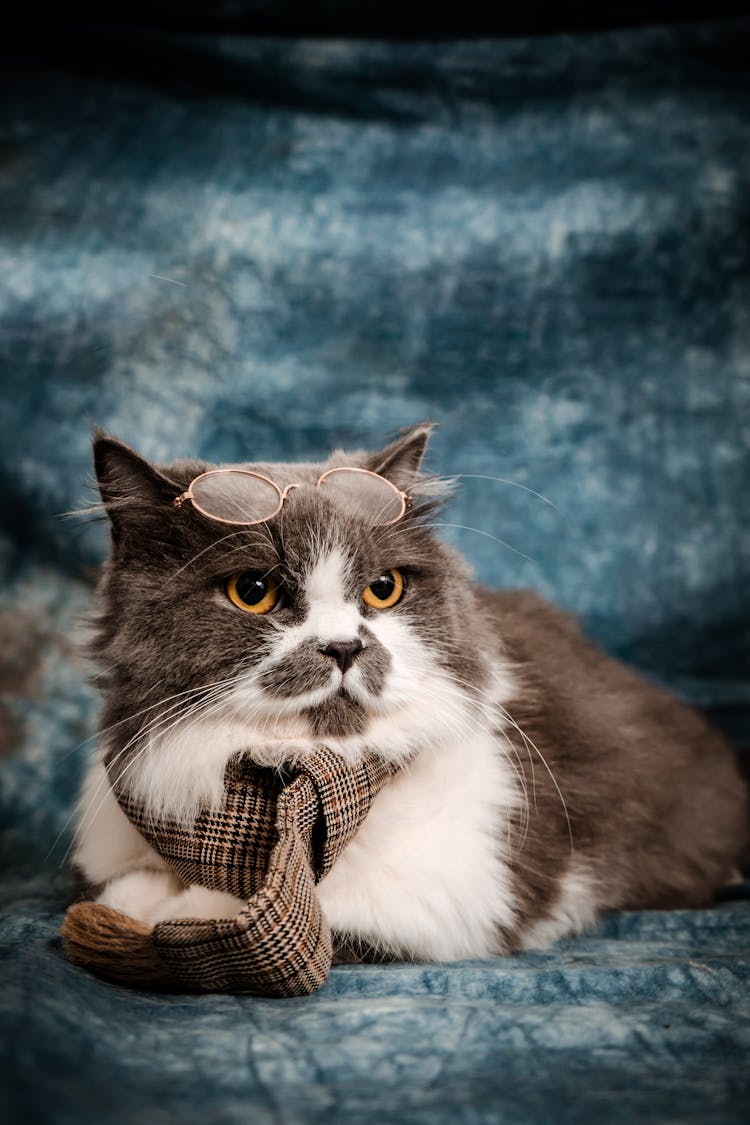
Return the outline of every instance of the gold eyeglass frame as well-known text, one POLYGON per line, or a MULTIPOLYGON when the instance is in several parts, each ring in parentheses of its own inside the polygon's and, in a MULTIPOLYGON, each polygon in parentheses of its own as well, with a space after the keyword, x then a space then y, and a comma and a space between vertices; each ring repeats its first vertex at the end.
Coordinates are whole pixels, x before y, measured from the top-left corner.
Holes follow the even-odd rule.
MULTIPOLYGON (((282 490, 275 481, 265 475, 249 470, 229 469, 210 470, 195 477, 191 482, 188 489, 175 498, 173 502, 174 506, 179 509, 188 501, 203 516, 216 522, 236 526, 251 526, 271 520, 280 513, 287 496, 291 490, 302 486, 302 482, 290 483, 282 490), (279 496, 277 508, 264 518, 244 521, 228 519, 214 515, 204 509, 195 498, 193 491, 195 485, 208 477, 222 474, 228 474, 249 476, 262 481, 272 487, 279 496)), ((385 527, 397 523, 405 514, 412 501, 408 493, 402 491, 386 478, 372 471, 356 467, 343 466, 329 469, 319 477, 314 487, 319 488, 326 479, 337 473, 356 473, 374 477, 381 481, 397 494, 401 502, 401 509, 398 515, 390 520, 372 526, 385 527)))

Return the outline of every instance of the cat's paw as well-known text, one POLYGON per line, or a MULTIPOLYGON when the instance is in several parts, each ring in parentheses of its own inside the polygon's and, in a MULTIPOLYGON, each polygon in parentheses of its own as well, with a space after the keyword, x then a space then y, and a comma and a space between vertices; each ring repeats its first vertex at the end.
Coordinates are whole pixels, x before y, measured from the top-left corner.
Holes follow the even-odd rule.
POLYGON ((170 871, 137 870, 118 877, 110 881, 98 897, 97 902, 147 924, 152 925, 152 912, 162 900, 175 897, 181 890, 183 885, 170 871))
POLYGON ((150 920, 153 926, 160 922, 181 919, 222 919, 235 917, 246 905, 244 901, 230 894, 211 890, 194 884, 175 896, 161 900, 150 912, 150 920))

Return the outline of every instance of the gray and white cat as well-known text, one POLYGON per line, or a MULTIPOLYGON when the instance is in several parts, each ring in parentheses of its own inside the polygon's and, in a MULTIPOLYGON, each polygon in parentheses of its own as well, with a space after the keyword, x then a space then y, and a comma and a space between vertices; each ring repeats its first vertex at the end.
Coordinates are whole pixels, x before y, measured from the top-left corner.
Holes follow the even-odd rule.
POLYGON ((540 946, 590 925, 604 910, 701 906, 735 878, 747 845, 747 796, 731 750, 700 716, 603 653, 583 636, 575 620, 529 592, 493 592, 476 584, 465 562, 430 530, 430 513, 440 501, 441 483, 420 470, 430 428, 422 424, 380 452, 335 452, 324 464, 245 464, 290 490, 279 514, 249 528, 217 523, 174 501, 208 465, 184 460, 158 469, 112 438, 97 435, 94 465, 112 533, 112 551, 101 581, 94 653, 103 666, 105 708, 100 747, 87 776, 79 810, 75 863, 103 902, 149 924, 178 917, 232 917, 244 904, 229 895, 181 884, 125 817, 111 792, 105 763, 152 812, 189 822, 201 804, 220 802, 226 761, 241 750, 268 767, 298 761, 322 743, 352 762, 366 750, 406 766, 376 798, 365 824, 318 888, 323 911, 341 944, 409 959, 458 959, 540 946), (342 465, 380 473, 412 498, 405 516, 389 526, 373 527, 367 512, 313 485, 324 471, 342 465))

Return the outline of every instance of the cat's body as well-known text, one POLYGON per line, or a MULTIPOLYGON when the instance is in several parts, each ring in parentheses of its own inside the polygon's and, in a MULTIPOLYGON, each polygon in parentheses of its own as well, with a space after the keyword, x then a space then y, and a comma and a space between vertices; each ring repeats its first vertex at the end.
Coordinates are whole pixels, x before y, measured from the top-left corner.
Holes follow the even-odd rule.
POLYGON ((107 702, 101 751, 85 782, 75 860, 88 882, 100 885, 100 900, 150 924, 171 917, 226 917, 241 910, 241 901, 198 887, 184 888, 123 815, 110 789, 104 762, 148 809, 188 822, 200 805, 220 800, 225 762, 240 751, 271 767, 295 761, 323 742, 351 761, 367 750, 405 766, 376 798, 365 823, 317 890, 332 931, 357 948, 414 959, 455 959, 542 945, 589 925, 606 909, 702 905, 735 877, 746 845, 746 795, 731 750, 698 715, 602 653, 583 637, 575 620, 528 592, 493 593, 476 586, 462 561, 431 534, 427 518, 436 488, 418 472, 428 431, 418 428, 380 454, 335 454, 327 464, 260 466, 279 486, 301 482, 276 518, 246 529, 228 527, 174 507, 173 500, 205 466, 181 462, 160 473, 108 438, 97 444, 97 472, 113 526, 113 555, 104 576, 96 653, 106 667, 107 702), (350 506, 340 506, 311 486, 333 464, 375 469, 414 497, 413 509, 393 526, 373 528, 350 506), (233 574, 274 574, 284 599, 263 617, 237 608, 224 592, 233 574), (362 590, 393 567, 406 578, 399 602, 383 610, 364 604, 362 590), (359 647, 351 662, 324 650, 338 642, 359 647))

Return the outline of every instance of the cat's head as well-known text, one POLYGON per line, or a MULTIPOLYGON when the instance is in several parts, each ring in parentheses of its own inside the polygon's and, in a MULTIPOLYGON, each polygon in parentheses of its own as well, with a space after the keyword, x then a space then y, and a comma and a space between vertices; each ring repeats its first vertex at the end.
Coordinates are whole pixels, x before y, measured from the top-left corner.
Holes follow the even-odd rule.
POLYGON ((243 527, 208 519, 190 503, 174 504, 196 476, 214 467, 191 460, 156 467, 115 439, 98 433, 94 447, 96 477, 111 526, 112 551, 102 581, 95 654, 104 666, 107 721, 121 723, 120 745, 159 714, 162 724, 192 708, 191 715, 233 715, 274 738, 309 737, 340 740, 363 735, 384 721, 400 721, 405 730, 455 707, 456 698, 484 685, 487 674, 480 616, 468 567, 431 531, 430 520, 445 484, 423 473, 421 465, 431 427, 416 425, 379 452, 334 452, 324 463, 243 463, 241 467, 265 475, 287 492, 281 511, 265 522, 243 527), (371 507, 316 485, 324 471, 343 466, 368 469, 381 475, 410 498, 404 515, 388 526, 374 526, 371 507))

